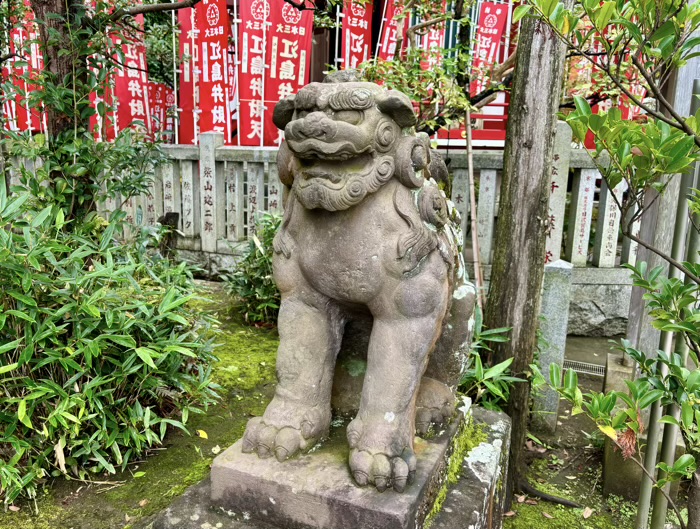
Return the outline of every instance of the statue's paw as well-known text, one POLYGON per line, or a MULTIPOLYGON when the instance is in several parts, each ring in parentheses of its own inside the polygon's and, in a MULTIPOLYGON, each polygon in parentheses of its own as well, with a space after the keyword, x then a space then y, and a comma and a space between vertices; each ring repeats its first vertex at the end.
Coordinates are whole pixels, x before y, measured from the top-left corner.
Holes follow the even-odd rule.
POLYGON ((392 488, 397 492, 403 492, 406 486, 414 480, 416 466, 416 459, 412 450, 407 448, 399 457, 381 453, 373 454, 367 451, 356 449, 351 450, 349 461, 351 472, 356 483, 361 486, 371 484, 375 486, 379 492, 383 492, 388 488, 392 488))
POLYGON ((436 380, 426 377, 421 380, 421 384, 417 398, 415 423, 416 427, 416 433, 420 436, 425 436, 431 429, 438 430, 448 423, 454 415, 455 411, 455 396, 448 386, 436 380))
POLYGON ((351 449, 349 463, 352 475, 357 484, 361 486, 372 484, 381 492, 392 487, 398 492, 403 492, 407 484, 411 483, 415 475, 416 465, 416 460, 411 443, 411 437, 408 433, 406 426, 407 420, 385 421, 364 421, 357 416, 348 426, 347 432, 348 442, 351 449))
POLYGON ((313 447, 327 432, 329 423, 320 411, 314 408, 295 414, 288 414, 282 419, 274 414, 274 410, 268 409, 264 416, 251 419, 248 423, 242 442, 242 451, 246 453, 256 452, 260 458, 268 458, 273 455, 281 462, 313 447))

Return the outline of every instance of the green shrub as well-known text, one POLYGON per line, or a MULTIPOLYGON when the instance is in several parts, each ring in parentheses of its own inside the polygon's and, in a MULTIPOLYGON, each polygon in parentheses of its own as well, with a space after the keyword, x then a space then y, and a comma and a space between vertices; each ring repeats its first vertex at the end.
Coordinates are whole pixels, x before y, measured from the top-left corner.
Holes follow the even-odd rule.
POLYGON ((280 303, 280 294, 272 277, 273 239, 279 228, 282 220, 280 215, 267 213, 260 216, 256 224, 256 233, 250 237, 248 251, 232 274, 225 276, 228 293, 235 296, 240 302, 239 310, 248 324, 276 324, 280 303))
POLYGON ((66 226, 64 209, 60 205, 36 206, 42 202, 26 192, 9 199, 0 184, 0 473, 0 494, 7 505, 23 493, 32 496, 43 477, 64 475, 84 479, 100 472, 114 473, 143 454, 148 447, 160 444, 169 426, 184 428, 189 416, 217 398, 210 381, 211 345, 206 336, 210 322, 187 305, 193 298, 193 283, 185 265, 174 266, 143 251, 143 246, 121 244, 114 238, 121 228, 122 211, 113 214, 109 222, 92 212, 66 226))

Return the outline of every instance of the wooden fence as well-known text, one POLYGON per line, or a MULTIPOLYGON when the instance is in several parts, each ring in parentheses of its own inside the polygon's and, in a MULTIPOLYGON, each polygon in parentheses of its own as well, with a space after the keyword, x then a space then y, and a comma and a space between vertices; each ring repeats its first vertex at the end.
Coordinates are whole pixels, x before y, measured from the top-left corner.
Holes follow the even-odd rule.
MULTIPOLYGON (((179 212, 182 237, 178 237, 177 248, 219 254, 239 254, 242 246, 255 229, 254 219, 263 211, 281 212, 283 187, 278 177, 275 148, 244 148, 223 146, 223 136, 215 133, 201 134, 199 146, 169 145, 162 146, 169 161, 156 169, 156 176, 148 195, 132 198, 122 205, 130 222, 139 225, 154 225, 165 212, 179 212)), ((547 261, 567 260, 577 267, 611 268, 635 260, 636 248, 629 240, 621 241, 619 226, 620 216, 612 197, 587 153, 582 150, 571 148, 571 132, 567 125, 560 123, 556 135, 554 164, 550 192, 550 217, 542 222, 547 228, 547 261)), ((503 151, 475 151, 474 156, 474 169, 477 185, 477 222, 482 264, 489 265, 493 253, 495 220, 498 213, 500 174, 503 163, 503 151)), ((467 159, 463 149, 444 151, 452 178, 452 199, 462 216, 463 227, 466 237, 467 261, 471 258, 469 239, 469 188, 467 159)), ((105 204, 108 211, 119 207, 121 201, 113 200, 105 204)), ((618 188, 613 192, 620 194, 625 190, 618 188)))

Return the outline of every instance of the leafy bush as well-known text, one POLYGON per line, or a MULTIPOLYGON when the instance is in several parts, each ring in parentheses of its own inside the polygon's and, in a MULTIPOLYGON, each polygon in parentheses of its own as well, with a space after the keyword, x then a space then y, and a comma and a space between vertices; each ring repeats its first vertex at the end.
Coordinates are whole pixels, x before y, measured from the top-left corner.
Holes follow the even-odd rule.
POLYGON ((482 325, 482 313, 480 308, 475 306, 475 315, 471 346, 466 368, 462 376, 459 386, 460 391, 485 408, 499 411, 504 408, 508 401, 511 385, 524 380, 508 375, 509 367, 513 361, 513 357, 491 367, 483 367, 482 354, 490 349, 487 342, 505 342, 509 340, 507 335, 512 329, 508 328, 484 329, 482 325))
POLYGON ((259 217, 256 226, 256 232, 250 237, 248 251, 233 273, 225 277, 228 293, 237 297, 240 301, 240 310, 244 317, 245 321, 251 324, 276 324, 280 303, 280 294, 272 277, 273 239, 278 230, 282 220, 280 215, 267 213, 259 217))
POLYGON ((108 221, 93 213, 68 222, 61 204, 35 207, 43 202, 26 191, 9 198, 0 184, 0 345, 0 493, 8 505, 22 493, 32 496, 43 477, 63 475, 89 480, 90 474, 118 471, 162 440, 169 425, 183 429, 189 414, 212 402, 216 395, 210 382, 211 344, 204 337, 210 322, 188 304, 193 298, 193 284, 185 265, 176 266, 149 256, 140 246, 118 244, 114 236, 121 228, 122 211, 108 221))

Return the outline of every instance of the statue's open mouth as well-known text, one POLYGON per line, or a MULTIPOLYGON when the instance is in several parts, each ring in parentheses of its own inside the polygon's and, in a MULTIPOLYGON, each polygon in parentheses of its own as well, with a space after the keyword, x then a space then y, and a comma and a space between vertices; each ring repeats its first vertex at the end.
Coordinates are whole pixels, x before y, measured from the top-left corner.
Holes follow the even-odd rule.
POLYGON ((339 161, 343 162, 367 152, 371 150, 371 145, 365 145, 360 147, 349 141, 340 141, 331 143, 316 139, 309 139, 298 141, 289 139, 288 142, 290 148, 298 158, 305 160, 320 160, 339 161))
POLYGON ((371 153, 363 153, 350 158, 318 159, 300 159, 299 174, 304 181, 319 180, 329 187, 334 188, 334 184, 340 186, 344 185, 349 176, 355 174, 363 175, 367 174, 372 170, 374 163, 374 159, 371 153))

